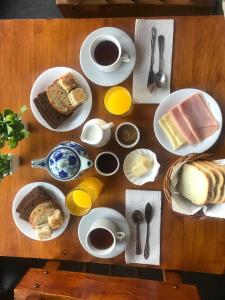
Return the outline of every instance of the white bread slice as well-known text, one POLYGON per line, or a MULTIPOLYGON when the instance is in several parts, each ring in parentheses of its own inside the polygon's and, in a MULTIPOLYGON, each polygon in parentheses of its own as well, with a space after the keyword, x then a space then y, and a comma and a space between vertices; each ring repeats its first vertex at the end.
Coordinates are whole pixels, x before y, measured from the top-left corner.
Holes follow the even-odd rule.
POLYGON ((180 194, 189 200, 193 203, 197 205, 204 205, 207 201, 209 197, 212 186, 211 180, 210 177, 200 170, 197 167, 187 163, 185 163, 182 167, 180 178, 178 185, 178 190, 180 194))
POLYGON ((225 202, 225 167, 218 164, 212 161, 204 161, 204 163, 211 167, 212 170, 218 175, 220 179, 219 180, 219 185, 217 189, 218 189, 218 197, 214 199, 215 200, 211 203, 218 204, 216 203, 221 203, 225 202))
POLYGON ((205 164, 200 161, 194 161, 189 164, 192 164, 194 166, 198 167, 197 168, 208 176, 209 176, 210 180, 211 189, 210 189, 207 201, 206 203, 212 203, 217 195, 217 192, 218 178, 217 174, 211 170, 211 167, 206 164, 205 164))

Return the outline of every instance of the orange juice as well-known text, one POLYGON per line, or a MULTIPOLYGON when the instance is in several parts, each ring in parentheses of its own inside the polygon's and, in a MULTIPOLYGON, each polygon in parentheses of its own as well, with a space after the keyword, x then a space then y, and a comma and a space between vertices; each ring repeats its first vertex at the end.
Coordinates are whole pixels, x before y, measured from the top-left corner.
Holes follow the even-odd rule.
POLYGON ((66 205, 71 214, 78 216, 82 216, 88 213, 92 207, 93 204, 99 195, 102 189, 103 185, 99 179, 95 177, 90 177, 85 179, 66 196, 66 205))
POLYGON ((111 88, 107 91, 107 92, 104 99, 104 104, 106 108, 111 114, 118 115, 124 115, 128 113, 131 109, 132 105, 132 100, 131 96, 129 92, 126 88, 118 86, 115 87, 111 88))

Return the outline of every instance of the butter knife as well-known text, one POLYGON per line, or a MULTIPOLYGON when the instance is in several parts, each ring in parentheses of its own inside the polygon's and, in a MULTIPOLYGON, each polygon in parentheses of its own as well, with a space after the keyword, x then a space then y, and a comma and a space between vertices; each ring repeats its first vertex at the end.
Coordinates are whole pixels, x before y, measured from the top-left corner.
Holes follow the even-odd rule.
POLYGON ((147 259, 148 259, 150 254, 149 237, 150 223, 152 215, 152 211, 153 211, 151 204, 149 202, 146 204, 145 211, 145 217, 147 225, 147 230, 145 246, 144 253, 144 258, 147 259))
POLYGON ((156 35, 156 29, 154 26, 151 31, 151 53, 150 68, 148 76, 147 87, 151 93, 154 91, 155 87, 155 74, 153 69, 154 65, 154 55, 155 51, 156 35))

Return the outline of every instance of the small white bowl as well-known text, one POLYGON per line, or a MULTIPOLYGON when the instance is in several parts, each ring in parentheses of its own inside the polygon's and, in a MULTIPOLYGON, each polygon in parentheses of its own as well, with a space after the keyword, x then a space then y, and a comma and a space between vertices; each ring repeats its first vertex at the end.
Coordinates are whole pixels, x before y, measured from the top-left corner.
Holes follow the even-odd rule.
POLYGON ((124 161, 123 168, 124 173, 128 180, 134 184, 140 186, 148 182, 154 182, 155 179, 158 173, 160 166, 160 165, 157 160, 156 154, 150 150, 148 149, 141 148, 133 151, 129 153, 126 157, 124 161), (145 174, 141 176, 137 177, 133 175, 132 169, 136 158, 136 157, 140 155, 147 156, 153 160, 153 165, 151 169, 145 174))
POLYGON ((103 176, 111 176, 115 174, 118 170, 120 166, 120 162, 118 158, 113 152, 106 151, 104 152, 99 153, 95 159, 95 168, 97 172, 103 176), (111 173, 104 173, 100 170, 99 169, 97 165, 97 161, 99 157, 103 155, 104 154, 110 154, 116 158, 117 162, 117 168, 111 173))
POLYGON ((118 144, 123 147, 126 148, 131 148, 135 146, 136 146, 140 139, 140 132, 137 126, 134 124, 130 122, 124 122, 117 126, 115 133, 115 138, 118 144), (129 145, 125 144, 124 144, 119 140, 118 135, 118 130, 122 127, 126 125, 129 125, 133 127, 135 129, 137 133, 137 137, 136 141, 132 144, 129 145))

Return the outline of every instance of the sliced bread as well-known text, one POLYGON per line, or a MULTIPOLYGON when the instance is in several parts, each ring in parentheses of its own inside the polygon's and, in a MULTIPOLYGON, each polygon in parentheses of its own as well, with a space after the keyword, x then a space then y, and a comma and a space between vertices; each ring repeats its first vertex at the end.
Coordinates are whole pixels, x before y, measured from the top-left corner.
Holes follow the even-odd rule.
POLYGON ((197 167, 191 164, 187 163, 185 163, 182 167, 179 181, 178 186, 178 192, 187 199, 191 201, 193 203, 197 205, 202 205, 206 204, 211 195, 212 185, 212 181, 209 175, 204 172, 197 167))

